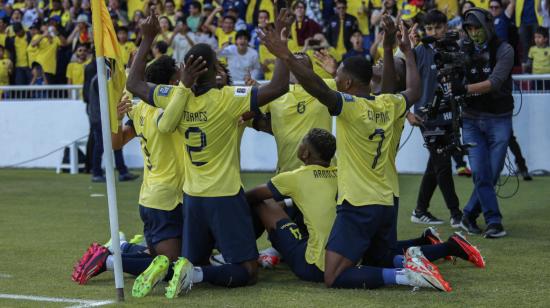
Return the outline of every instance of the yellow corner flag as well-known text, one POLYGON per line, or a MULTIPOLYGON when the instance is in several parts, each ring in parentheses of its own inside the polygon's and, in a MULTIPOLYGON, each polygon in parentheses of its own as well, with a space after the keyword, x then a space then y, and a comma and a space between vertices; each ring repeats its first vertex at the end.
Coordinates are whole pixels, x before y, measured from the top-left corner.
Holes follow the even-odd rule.
POLYGON ((111 131, 115 133, 118 131, 117 110, 117 106, 122 96, 126 81, 126 76, 123 61, 123 57, 109 12, 107 8, 104 0, 91 0, 92 18, 93 34, 96 53, 96 57, 104 57, 106 66, 106 74, 109 105, 109 114, 111 131))

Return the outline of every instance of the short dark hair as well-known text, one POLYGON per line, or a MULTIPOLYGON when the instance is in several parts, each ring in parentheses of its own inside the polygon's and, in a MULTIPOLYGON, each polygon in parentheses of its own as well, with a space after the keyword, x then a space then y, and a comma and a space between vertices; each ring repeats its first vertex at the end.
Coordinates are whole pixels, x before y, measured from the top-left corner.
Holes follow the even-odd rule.
POLYGON ((436 9, 431 9, 433 10, 428 11, 424 18, 424 25, 437 24, 446 24, 447 22, 447 16, 442 12, 436 9))
POLYGON ((499 5, 502 6, 502 1, 500 0, 492 0, 488 1, 491 3, 492 2, 498 2, 499 5))
POLYGON ((336 4, 344 4, 347 8, 347 0, 336 0, 336 2, 335 0, 336 4))
POLYGON ((128 33, 129 31, 129 29, 125 26, 120 26, 116 27, 116 32, 119 33, 117 32, 122 31, 128 33))
POLYGON ((348 57, 342 61, 344 71, 350 75, 356 80, 366 85, 369 85, 372 77, 372 63, 363 56, 358 55, 356 56, 348 57))
POLYGON ((159 41, 154 44, 154 48, 156 48, 158 49, 160 53, 165 54, 167 54, 166 53, 168 49, 168 44, 164 41, 159 41))
POLYGON ((259 10, 258 13, 258 17, 260 13, 266 13, 269 19, 270 18, 270 14, 269 11, 265 10, 259 10))
POLYGON ((307 10, 307 5, 305 1, 301 0, 299 0, 295 1, 292 5, 292 8, 293 10, 297 8, 295 7, 299 4, 303 5, 305 10, 306 8, 307 10))
POLYGON ((246 37, 246 38, 249 42, 251 38, 249 32, 246 30, 239 30, 236 34, 235 36, 235 40, 239 39, 241 37, 246 37))
POLYGON ((229 15, 225 15, 223 18, 223 20, 227 19, 231 19, 233 22, 235 24, 237 20, 235 17, 229 15))
POLYGON ((197 81, 198 82, 216 74, 216 66, 217 60, 215 51, 208 44, 200 43, 193 46, 187 53, 184 58, 184 63, 187 63, 189 56, 193 55, 194 59, 201 57, 207 64, 207 72, 199 77, 197 81))
POLYGON ((227 85, 230 86, 234 83, 233 82, 232 77, 228 68, 227 65, 221 62, 219 62, 219 64, 222 69, 226 75, 227 77, 227 85))
POLYGON ((198 9, 198 10, 202 10, 202 6, 200 2, 198 1, 192 1, 190 4, 190 6, 192 6, 198 9))
POLYGON ((535 34, 539 34, 543 36, 545 38, 549 38, 549 36, 548 29, 543 27, 539 27, 541 26, 537 27, 536 32, 535 30, 535 34))
POLYGON ((328 131, 324 129, 318 128, 313 128, 306 134, 305 138, 306 142, 312 146, 319 156, 323 161, 330 162, 335 154, 336 148, 336 138, 328 131))
POLYGON ((145 74, 146 81, 156 84, 169 84, 171 77, 177 72, 175 60, 171 56, 163 55, 156 60, 151 63, 146 69, 145 74))

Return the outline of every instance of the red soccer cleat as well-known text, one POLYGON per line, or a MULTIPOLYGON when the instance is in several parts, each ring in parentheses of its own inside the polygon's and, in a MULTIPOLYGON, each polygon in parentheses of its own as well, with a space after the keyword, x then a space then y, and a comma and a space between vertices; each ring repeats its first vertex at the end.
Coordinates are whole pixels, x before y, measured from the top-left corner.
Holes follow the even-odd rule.
POLYGON ((413 286, 420 287, 429 287, 445 292, 450 292, 452 289, 450 285, 442 276, 437 266, 430 262, 422 253, 419 247, 410 247, 405 254, 405 258, 406 258, 404 266, 407 271, 408 269, 408 277, 413 286))
MULTIPOLYGON (((432 227, 427 227, 423 232, 422 237, 428 242, 432 245, 442 244, 443 242, 436 228, 432 227)), ((453 256, 446 256, 445 259, 454 263, 455 259, 453 256)))
POLYGON ((258 262, 263 268, 272 269, 277 265, 280 263, 280 258, 277 256, 266 254, 260 254, 259 259, 258 257, 258 262))
POLYGON ((471 177, 472 175, 472 170, 467 167, 461 167, 457 169, 457 174, 458 176, 471 177))
POLYGON ((82 257, 75 266, 71 277, 73 281, 74 281, 80 284, 86 284, 89 279, 99 274, 104 271, 104 266, 107 258, 110 254, 109 250, 105 247, 97 243, 93 243, 87 250, 82 257))
POLYGON ((485 268, 486 263, 483 257, 478 249, 466 240, 466 239, 460 232, 455 232, 449 239, 449 241, 452 241, 457 244, 460 249, 467 255, 467 260, 473 264, 477 267, 481 268, 485 268))

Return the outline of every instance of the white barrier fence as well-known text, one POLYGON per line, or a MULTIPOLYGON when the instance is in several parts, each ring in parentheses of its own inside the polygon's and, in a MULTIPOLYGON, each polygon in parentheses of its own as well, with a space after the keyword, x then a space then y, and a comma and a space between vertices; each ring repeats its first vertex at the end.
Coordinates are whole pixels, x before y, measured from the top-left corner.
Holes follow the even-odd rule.
MULTIPOLYGON (((69 144, 77 139, 88 135, 89 126, 84 104, 73 96, 65 95, 56 99, 48 98, 46 103, 44 99, 3 99, 0 103, 0 144, 5 145, 0 154, 0 167, 10 167, 27 160, 33 160, 17 167, 28 167, 54 168, 59 165, 63 151, 58 151, 45 157, 35 160, 34 159, 69 144)), ((514 130, 530 169, 541 169, 550 170, 550 161, 547 156, 550 151, 550 125, 546 117, 550 112, 550 94, 523 91, 514 94, 518 115, 514 117, 514 130)), ((276 165, 276 146, 272 136, 247 129, 243 137, 241 148, 241 165, 243 170, 274 170, 276 165)), ((397 158, 397 167, 400 172, 411 173, 423 173, 428 155, 423 146, 423 140, 418 129, 415 129, 407 142, 402 148, 397 158)), ((143 165, 138 141, 134 140, 124 147, 124 155, 127 165, 132 168, 141 168, 143 165)), ((61 86, 57 93, 74 91, 77 96, 80 88, 72 86, 61 86)), ((402 142, 407 138, 411 129, 407 122, 402 138, 402 142)), ((28 91, 54 90, 54 88, 40 89, 33 88, 28 91)), ((5 87, 0 87, 0 91, 10 91, 5 87)))

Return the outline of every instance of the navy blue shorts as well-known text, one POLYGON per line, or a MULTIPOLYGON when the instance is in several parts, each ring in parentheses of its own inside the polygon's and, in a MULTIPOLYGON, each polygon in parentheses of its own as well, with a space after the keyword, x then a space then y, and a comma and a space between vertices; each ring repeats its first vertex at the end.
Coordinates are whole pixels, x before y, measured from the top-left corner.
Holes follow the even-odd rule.
POLYGON ((226 262, 235 264, 258 259, 258 254, 254 230, 249 206, 246 200, 244 192, 242 188, 237 195, 221 197, 197 197, 184 194, 184 202, 183 213, 184 219, 182 255, 196 265, 207 264, 213 248, 216 247, 222 254, 226 262))
POLYGON ((289 266, 295 275, 302 280, 314 282, 324 282, 324 274, 316 265, 307 263, 305 258, 308 236, 302 237, 298 225, 289 219, 282 219, 277 222, 276 229, 269 233, 269 238, 274 248, 281 253, 285 261, 289 266))
POLYGON ((337 215, 327 245, 327 250, 335 252, 345 257, 355 263, 362 261, 366 264, 374 266, 387 266, 392 265, 391 249, 394 235, 395 215, 395 208, 392 206, 376 205, 354 206, 345 201, 341 205, 337 206, 337 215))
POLYGON ((149 247, 153 248, 160 242, 164 240, 176 238, 181 238, 183 227, 182 205, 178 204, 174 210, 168 211, 150 208, 140 205, 139 208, 140 216, 144 224, 144 236, 149 247))

